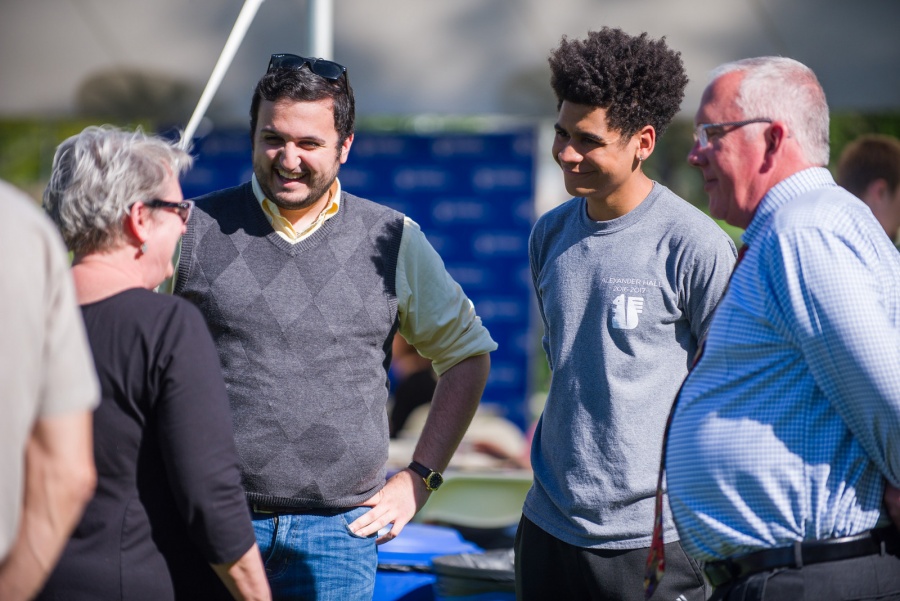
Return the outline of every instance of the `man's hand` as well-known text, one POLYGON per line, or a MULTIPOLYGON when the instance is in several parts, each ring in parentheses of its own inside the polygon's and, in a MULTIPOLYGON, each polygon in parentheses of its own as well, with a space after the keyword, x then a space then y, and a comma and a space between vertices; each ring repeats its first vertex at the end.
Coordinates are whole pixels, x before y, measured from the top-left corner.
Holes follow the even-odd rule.
POLYGON ((429 494, 421 478, 407 468, 391 477, 382 489, 361 505, 373 508, 348 526, 358 536, 369 536, 377 532, 389 524, 393 524, 390 530, 375 541, 378 545, 396 538, 427 500, 429 494))
MULTIPOLYGON (((439 377, 427 419, 413 455, 414 459, 440 472, 445 469, 472 419, 476 410, 490 370, 490 359, 487 353, 466 358, 449 369, 439 377)), ((393 524, 390 531, 377 539, 378 544, 385 543, 399 535, 404 527, 424 505, 429 495, 422 478, 408 469, 404 469, 389 480, 381 491, 361 505, 373 508, 350 525, 351 531, 360 536, 370 536, 389 524, 393 524)))
POLYGON ((889 514, 895 526, 900 530, 900 489, 888 483, 886 485, 883 499, 889 514))

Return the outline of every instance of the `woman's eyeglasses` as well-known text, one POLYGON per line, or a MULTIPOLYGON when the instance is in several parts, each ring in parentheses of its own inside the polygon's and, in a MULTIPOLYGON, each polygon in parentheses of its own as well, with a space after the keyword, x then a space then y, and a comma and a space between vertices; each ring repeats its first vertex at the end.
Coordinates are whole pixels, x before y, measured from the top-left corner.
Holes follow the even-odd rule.
POLYGON ((194 204, 192 200, 170 201, 158 199, 153 199, 145 202, 144 205, 150 208, 160 208, 174 210, 186 225, 191 214, 194 204))

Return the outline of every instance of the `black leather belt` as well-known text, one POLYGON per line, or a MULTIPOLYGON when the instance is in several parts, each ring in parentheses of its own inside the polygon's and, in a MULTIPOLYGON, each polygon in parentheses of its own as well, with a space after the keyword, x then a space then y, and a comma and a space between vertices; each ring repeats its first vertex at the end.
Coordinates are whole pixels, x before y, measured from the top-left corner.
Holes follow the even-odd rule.
POLYGON ((294 507, 274 506, 249 502, 249 506, 252 512, 260 514, 272 514, 276 515, 295 514, 312 514, 333 515, 347 511, 350 508, 304 508, 294 507))
POLYGON ((250 508, 254 513, 271 514, 278 514, 291 513, 291 509, 276 507, 272 507, 254 503, 250 503, 250 508))
POLYGON ((900 532, 893 525, 852 536, 830 539, 795 543, 791 546, 768 549, 725 560, 705 563, 704 570, 708 580, 715 587, 760 572, 783 568, 801 568, 805 565, 836 561, 877 554, 888 554, 897 555, 900 550, 900 532))

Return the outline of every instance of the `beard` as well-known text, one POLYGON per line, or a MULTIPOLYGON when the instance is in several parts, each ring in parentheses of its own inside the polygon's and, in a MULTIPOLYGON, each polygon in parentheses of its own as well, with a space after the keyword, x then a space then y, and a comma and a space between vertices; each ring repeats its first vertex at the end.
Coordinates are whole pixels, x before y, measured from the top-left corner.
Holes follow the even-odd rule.
POLYGON ((328 192, 337 177, 341 163, 337 159, 329 170, 315 172, 307 171, 305 175, 305 185, 296 190, 285 189, 281 184, 282 180, 272 165, 267 165, 263 174, 259 166, 255 166, 254 171, 260 187, 266 198, 282 209, 290 211, 304 209, 312 206, 328 192))
POLYGON ((337 176, 337 169, 327 174, 311 175, 305 191, 290 192, 286 191, 278 192, 271 190, 269 185, 258 177, 260 187, 267 198, 281 209, 290 210, 297 210, 307 208, 315 204, 331 187, 337 176))

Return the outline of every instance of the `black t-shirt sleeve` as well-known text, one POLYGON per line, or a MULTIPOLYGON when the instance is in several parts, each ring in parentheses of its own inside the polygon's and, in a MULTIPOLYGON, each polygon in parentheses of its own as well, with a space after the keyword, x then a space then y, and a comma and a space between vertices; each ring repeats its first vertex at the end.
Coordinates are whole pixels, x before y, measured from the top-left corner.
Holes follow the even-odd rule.
POLYGON ((175 303, 161 335, 157 359, 159 390, 155 411, 158 429, 160 450, 178 510, 187 525, 190 536, 210 564, 237 561, 255 542, 248 506, 241 485, 230 410, 218 357, 204 320, 198 310, 186 301, 175 303))

